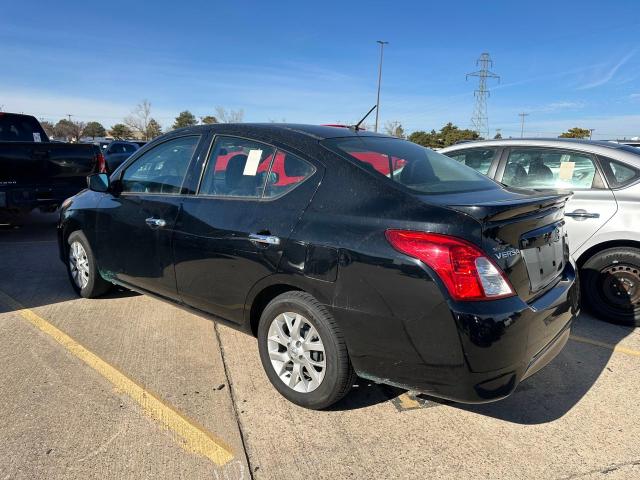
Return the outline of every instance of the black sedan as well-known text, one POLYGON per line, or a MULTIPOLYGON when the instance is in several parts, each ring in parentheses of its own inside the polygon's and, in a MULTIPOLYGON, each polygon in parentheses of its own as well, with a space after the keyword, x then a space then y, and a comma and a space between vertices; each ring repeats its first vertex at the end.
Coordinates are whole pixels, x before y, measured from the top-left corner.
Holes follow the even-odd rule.
POLYGON ((64 202, 58 229, 61 258, 67 266, 72 285, 82 297, 97 297, 116 284, 162 299, 257 336, 263 368, 276 389, 289 400, 309 408, 325 408, 347 394, 356 375, 462 402, 484 402, 507 397, 521 381, 549 362, 565 344, 579 304, 575 270, 568 253, 563 216, 567 194, 542 193, 506 188, 452 159, 403 140, 347 128, 297 125, 217 124, 177 130, 154 140, 133 155, 109 177, 104 174, 89 176, 89 189, 64 202))

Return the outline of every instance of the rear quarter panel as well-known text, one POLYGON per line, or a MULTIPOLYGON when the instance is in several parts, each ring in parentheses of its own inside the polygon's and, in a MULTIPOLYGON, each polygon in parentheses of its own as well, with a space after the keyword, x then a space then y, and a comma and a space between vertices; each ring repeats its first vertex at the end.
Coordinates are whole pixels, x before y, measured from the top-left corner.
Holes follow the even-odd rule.
POLYGON ((618 206, 616 213, 590 238, 574 253, 574 259, 580 259, 591 248, 606 242, 621 241, 630 241, 640 243, 640 183, 618 190, 612 190, 618 206))

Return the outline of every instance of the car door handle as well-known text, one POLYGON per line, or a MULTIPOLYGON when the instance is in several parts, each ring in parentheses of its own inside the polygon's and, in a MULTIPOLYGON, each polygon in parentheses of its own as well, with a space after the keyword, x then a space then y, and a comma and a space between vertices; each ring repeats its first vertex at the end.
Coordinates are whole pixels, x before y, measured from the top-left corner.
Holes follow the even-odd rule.
POLYGON ((151 217, 145 220, 146 224, 152 228, 161 228, 166 226, 166 221, 163 219, 159 219, 151 217))
POLYGON ((590 213, 583 209, 578 209, 572 212, 565 213, 565 215, 569 217, 581 219, 594 218, 599 218, 600 214, 598 213, 590 213))
POLYGON ((249 238, 252 242, 265 244, 270 245, 280 245, 280 238, 276 236, 253 233, 249 235, 249 238))

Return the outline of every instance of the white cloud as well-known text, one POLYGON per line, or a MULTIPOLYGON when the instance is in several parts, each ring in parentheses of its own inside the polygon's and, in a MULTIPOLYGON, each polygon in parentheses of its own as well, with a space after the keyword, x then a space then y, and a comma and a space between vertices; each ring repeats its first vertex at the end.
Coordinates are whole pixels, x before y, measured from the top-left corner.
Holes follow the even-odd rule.
POLYGON ((625 55, 622 59, 612 66, 605 71, 600 70, 597 72, 597 76, 598 77, 583 85, 578 87, 579 90, 589 89, 604 85, 605 84, 612 80, 620 68, 628 62, 635 54, 637 50, 633 50, 625 55))

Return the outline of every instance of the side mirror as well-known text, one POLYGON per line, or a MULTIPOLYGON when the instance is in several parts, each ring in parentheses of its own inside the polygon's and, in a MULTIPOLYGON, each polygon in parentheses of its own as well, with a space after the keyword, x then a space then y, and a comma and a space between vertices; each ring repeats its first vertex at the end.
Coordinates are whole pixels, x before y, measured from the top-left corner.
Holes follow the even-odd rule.
POLYGON ((107 192, 109 189, 110 183, 108 174, 103 173, 99 173, 87 176, 87 184, 89 189, 96 192, 107 192))

